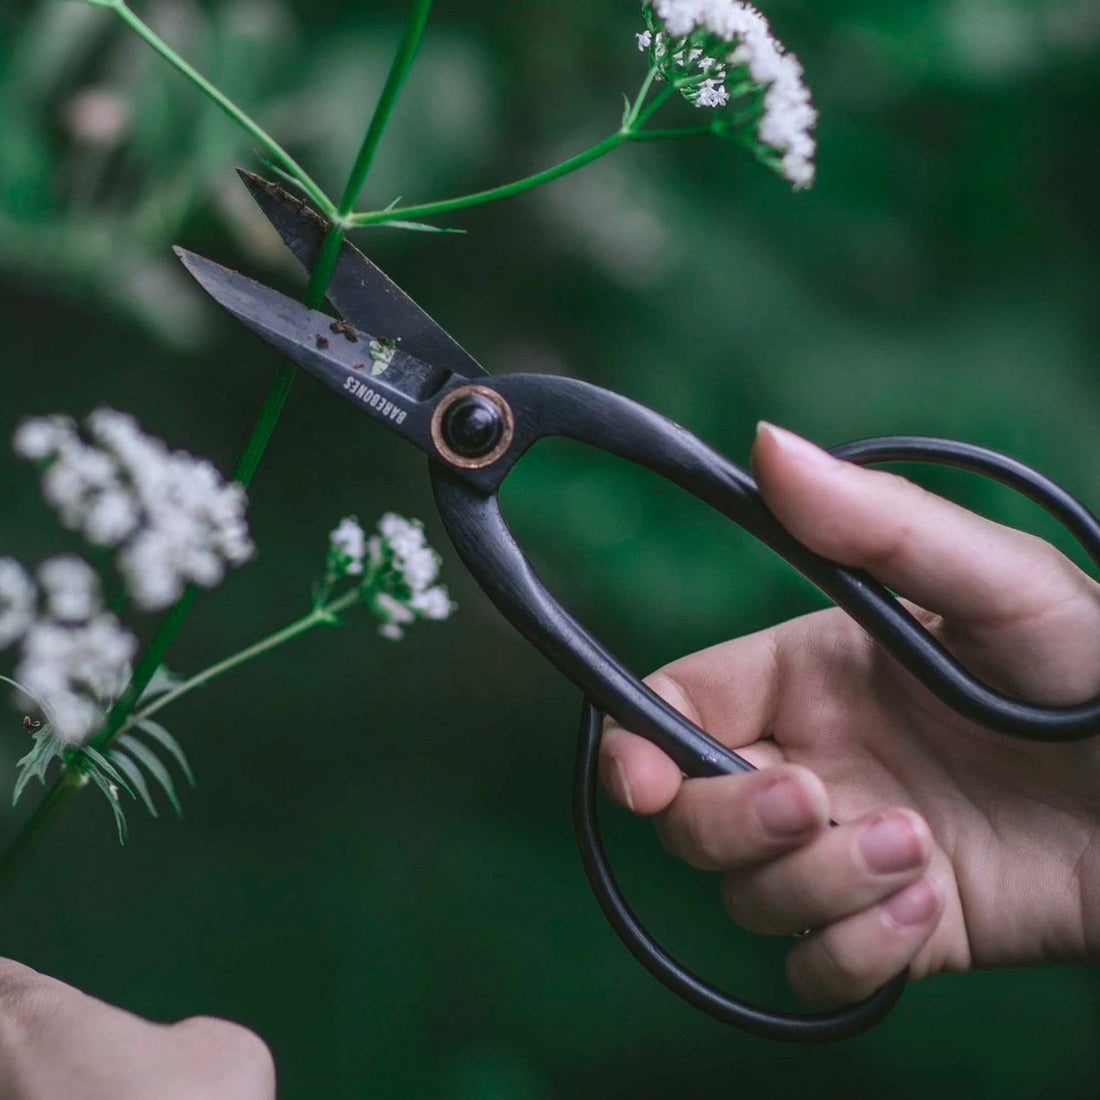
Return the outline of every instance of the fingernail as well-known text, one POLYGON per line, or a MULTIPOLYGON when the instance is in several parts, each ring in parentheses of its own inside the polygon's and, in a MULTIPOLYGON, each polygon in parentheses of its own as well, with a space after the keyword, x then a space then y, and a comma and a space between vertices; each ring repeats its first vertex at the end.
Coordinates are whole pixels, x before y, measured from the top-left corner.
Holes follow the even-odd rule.
POLYGON ((937 894, 927 879, 920 879, 897 893, 883 903, 883 908, 891 920, 899 926, 910 927, 921 924, 930 919, 936 911, 938 904, 937 894))
POLYGON ((762 420, 757 423, 757 436, 769 436, 779 449, 797 460, 824 468, 832 466, 836 461, 826 451, 795 433, 762 420))
POLYGON ((765 831, 778 837, 788 837, 797 835, 821 824, 820 816, 813 802, 801 785, 793 779, 782 779, 772 785, 758 796, 755 805, 756 813, 765 831))
POLYGON ((621 760, 615 758, 613 767, 616 788, 620 799, 632 812, 636 809, 631 788, 624 765, 621 760))
POLYGON ((911 820, 906 815, 897 814, 879 818, 863 828, 858 841, 860 852, 865 862, 872 871, 882 874, 901 872, 919 866, 923 859, 923 850, 921 841, 911 820))

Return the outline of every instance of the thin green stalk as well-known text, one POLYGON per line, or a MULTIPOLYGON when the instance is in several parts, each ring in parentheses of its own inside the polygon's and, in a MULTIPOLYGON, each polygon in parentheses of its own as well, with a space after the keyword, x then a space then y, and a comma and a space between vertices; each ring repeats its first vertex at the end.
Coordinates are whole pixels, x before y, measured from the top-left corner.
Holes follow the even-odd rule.
MULTIPOLYGON (((323 302, 325 293, 334 271, 346 231, 342 225, 331 221, 326 231, 303 298, 306 305, 313 309, 319 309, 323 302)), ((296 373, 295 368, 291 365, 290 370, 296 373)))
POLYGON ((383 224, 397 220, 416 220, 506 198, 545 184, 577 170, 609 152, 624 142, 696 133, 695 129, 654 131, 646 132, 640 128, 676 91, 699 82, 702 77, 683 78, 664 86, 647 105, 646 100, 658 71, 651 66, 637 95, 625 115, 620 129, 595 145, 552 167, 500 186, 445 200, 353 214, 346 217, 346 224, 357 228, 383 224))
POLYGON ((642 127, 679 88, 679 84, 668 84, 658 92, 646 107, 640 111, 635 121, 635 129, 642 127))
POLYGON ((597 159, 632 137, 632 131, 620 130, 610 135, 602 141, 571 158, 539 173, 493 188, 446 200, 351 215, 348 220, 355 228, 376 225, 395 220, 410 220, 460 209, 509 197, 559 178, 597 159))
POLYGON ((651 65, 643 82, 623 122, 623 129, 633 129, 637 121, 639 113, 652 85, 658 74, 658 69, 657 65, 651 65))
POLYGON ((42 838, 50 829, 65 807, 86 781, 85 776, 76 769, 65 769, 60 775, 8 847, 0 864, 0 897, 5 896, 16 876, 31 856, 42 838))
POLYGON ((331 624, 335 616, 360 601, 362 597, 358 589, 353 589, 329 603, 316 607, 306 615, 275 632, 200 672, 158 698, 136 714, 130 716, 119 731, 123 732, 155 714, 182 696, 241 665, 287 642, 320 625, 331 624))
POLYGON ((329 215, 330 223, 307 287, 305 302, 312 308, 320 308, 328 284, 332 276, 347 229, 347 217, 353 209, 371 168, 376 150, 418 49, 430 12, 432 0, 416 0, 381 93, 336 211, 329 215))
POLYGON ((325 215, 330 217, 335 214, 335 208, 322 189, 284 148, 250 117, 179 55, 128 7, 124 0, 114 0, 104 6, 112 8, 129 27, 166 60, 191 81, 227 115, 280 162, 283 168, 294 176, 325 215))
MULTIPOLYGON (((331 277, 347 227, 346 210, 343 215, 300 165, 264 130, 165 43, 120 0, 109 0, 101 6, 110 7, 146 42, 189 79, 223 111, 273 155, 297 179, 331 223, 303 299, 312 309, 320 306, 331 277)), ((191 586, 165 616, 137 666, 127 690, 111 709, 104 726, 90 743, 99 750, 107 747, 129 718, 191 610, 198 590, 191 586)), ((0 899, 5 896, 16 875, 85 780, 77 768, 64 769, 0 858, 0 899)), ((384 107, 380 101, 345 192, 352 205, 365 180, 373 153, 413 58, 430 8, 430 0, 417 1, 382 95, 389 98, 384 107)), ((233 475, 245 486, 251 482, 283 409, 296 373, 295 366, 281 363, 233 475)))
POLYGON ((351 172, 338 207, 338 215, 345 218, 353 210, 370 170, 377 147, 418 49, 430 12, 432 0, 416 0, 390 68, 387 78, 351 172))

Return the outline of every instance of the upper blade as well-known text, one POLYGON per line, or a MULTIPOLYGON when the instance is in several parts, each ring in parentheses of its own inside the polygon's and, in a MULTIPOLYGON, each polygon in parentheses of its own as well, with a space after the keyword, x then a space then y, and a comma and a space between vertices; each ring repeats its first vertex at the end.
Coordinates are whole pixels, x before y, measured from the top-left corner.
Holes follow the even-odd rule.
POLYGON ((376 357, 371 352, 372 337, 280 293, 212 261, 177 247, 176 253, 199 285, 230 313, 298 365, 400 435, 433 454, 430 436, 430 419, 434 403, 429 400, 452 375, 447 369, 422 361, 397 348, 385 348, 386 354, 376 357))
MULTIPOLYGON (((417 304, 351 243, 344 240, 326 295, 337 310, 356 327, 375 334, 400 338, 402 351, 467 378, 486 376, 488 372, 417 304)), ((265 215, 306 270, 311 272, 316 261, 327 224, 310 208, 277 185, 245 170, 237 169, 240 177, 265 215)))

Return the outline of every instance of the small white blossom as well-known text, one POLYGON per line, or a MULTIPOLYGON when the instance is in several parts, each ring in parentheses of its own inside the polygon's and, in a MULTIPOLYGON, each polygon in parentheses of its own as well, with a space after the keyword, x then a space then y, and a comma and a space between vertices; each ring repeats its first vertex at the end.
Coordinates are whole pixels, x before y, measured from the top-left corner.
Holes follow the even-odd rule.
POLYGON ((75 435, 75 424, 69 417, 55 415, 24 421, 16 431, 13 441, 13 447, 20 456, 33 461, 43 460, 55 454, 65 441, 75 435))
POLYGON ((36 607, 36 590, 33 582, 16 560, 9 558, 0 558, 0 649, 6 648, 23 637, 33 621, 36 607))
POLYGON ((454 609, 446 588, 437 584, 441 562, 440 556, 427 542, 421 524, 392 513, 385 513, 378 522, 377 533, 367 543, 372 573, 382 569, 386 589, 374 595, 373 609, 382 621, 381 635, 395 640, 403 636, 402 628, 418 618, 436 620, 446 619, 454 609))
POLYGON ((438 585, 414 596, 409 603, 410 607, 424 618, 431 620, 442 620, 448 618, 455 606, 451 600, 447 590, 444 586, 438 585))
POLYGON ((728 102, 729 94, 725 86, 716 80, 708 79, 699 86, 695 100, 695 106, 702 108, 711 108, 724 106, 728 102))
POLYGON ((160 610, 174 602, 189 583, 211 588, 223 579, 226 568, 246 562, 255 553, 245 520, 246 496, 240 484, 226 484, 212 464, 181 451, 171 452, 162 442, 143 433, 131 416, 102 408, 89 416, 86 423, 94 443, 85 443, 72 420, 58 415, 26 421, 16 432, 14 444, 19 455, 39 461, 50 460, 42 479, 44 495, 68 528, 79 531, 94 545, 119 548, 118 566, 136 603, 147 610, 160 610))
POLYGON ((755 133, 761 144, 780 154, 779 169, 796 190, 813 184, 816 144, 811 134, 817 119, 798 59, 786 51, 771 33, 767 19, 756 9, 742 0, 652 0, 651 9, 664 28, 655 38, 653 52, 657 58, 664 56, 663 39, 679 41, 689 37, 703 45, 678 48, 671 58, 682 76, 696 68, 708 78, 696 85, 685 88, 684 94, 699 108, 721 108, 731 100, 724 63, 746 70, 753 83, 763 90, 763 110, 755 133), (725 43, 733 48, 718 58, 711 55, 725 43))
POLYGON ((636 34, 636 37, 639 51, 644 51, 648 49, 652 42, 652 36, 651 32, 647 30, 636 34))
POLYGON ((99 579, 93 568, 77 556, 66 555, 49 559, 39 567, 38 576, 45 594, 47 611, 56 619, 63 623, 85 622, 101 610, 99 579))
POLYGON ((78 558, 66 556, 50 559, 38 570, 44 594, 45 614, 30 624, 24 634, 16 676, 29 694, 41 702, 55 733, 64 741, 80 743, 100 725, 112 700, 122 692, 129 678, 131 662, 137 650, 137 640, 121 626, 113 615, 103 612, 98 579, 91 567, 78 558))
POLYGON ((379 629, 380 635, 392 640, 400 640, 404 635, 402 627, 414 621, 416 617, 406 604, 385 592, 374 595, 373 608, 375 612, 383 621, 379 629))
POLYGON ((345 517, 330 534, 330 547, 338 556, 343 574, 357 576, 363 574, 363 564, 367 548, 365 532, 354 517, 345 517))

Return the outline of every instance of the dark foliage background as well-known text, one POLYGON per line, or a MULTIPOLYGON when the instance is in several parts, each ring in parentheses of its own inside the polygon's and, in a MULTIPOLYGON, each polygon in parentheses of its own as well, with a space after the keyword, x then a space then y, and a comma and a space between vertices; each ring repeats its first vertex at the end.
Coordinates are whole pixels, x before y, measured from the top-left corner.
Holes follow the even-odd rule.
MULTIPOLYGON (((48 841, 1 914, 0 951, 157 1019, 212 1012, 247 1021, 273 1045, 286 1097, 600 1098, 909 1096, 1085 1097, 1100 1088, 1100 986, 1093 966, 928 979, 872 1035, 825 1049, 783 1049, 725 1030, 673 1000, 627 957, 597 914, 572 849, 568 795, 577 693, 512 633, 450 560, 460 614, 389 646, 363 621, 321 634, 182 702, 168 717, 200 775, 182 827, 132 811, 132 841, 120 850, 102 799, 85 795, 48 841)), ((779 35, 802 57, 821 112, 818 187, 798 196, 733 150, 706 143, 631 148, 548 190, 454 216, 465 238, 375 231, 363 246, 492 369, 571 372, 649 403, 741 458, 762 416, 827 443, 890 431, 954 435, 1014 452, 1097 504, 1098 371, 1098 15, 1087 0, 777 0, 767 10, 779 35)), ((292 286, 297 278, 243 200, 231 167, 254 162, 231 128, 100 11, 56 3, 8 5, 0 15, 1 438, 28 412, 123 407, 169 441, 232 466, 275 366, 270 352, 191 293, 166 250, 173 240, 292 286), (115 146, 72 136, 87 89, 105 90, 121 125, 115 146)), ((367 192, 370 204, 441 197, 533 171, 611 130, 641 74, 630 3, 441 1, 367 192)), ((533 453, 508 487, 506 509, 547 580, 641 672, 705 644, 820 606, 809 587, 737 532, 640 473, 576 447, 533 453)), ((421 462, 315 384, 300 379, 251 497, 260 558, 198 606, 169 663, 190 672, 302 612, 334 520, 392 509, 423 517, 441 545, 421 462)), ((400 28, 401 6, 235 0, 215 5, 162 0, 138 9, 292 145, 331 191, 339 188, 400 28)), ((673 864, 644 823, 607 810, 609 842, 637 908, 686 959, 740 990, 781 1003, 782 945, 737 934, 722 917, 714 881, 673 864)), ((0 459, 0 551, 34 561, 65 544, 26 467, 0 459)), ((963 476, 929 475, 926 483, 1003 520, 1052 535, 1031 505, 963 476)), ((0 780, 9 785, 26 741, 13 712, 0 739, 0 780)), ((30 809, 0 811, 5 836, 30 809)))

